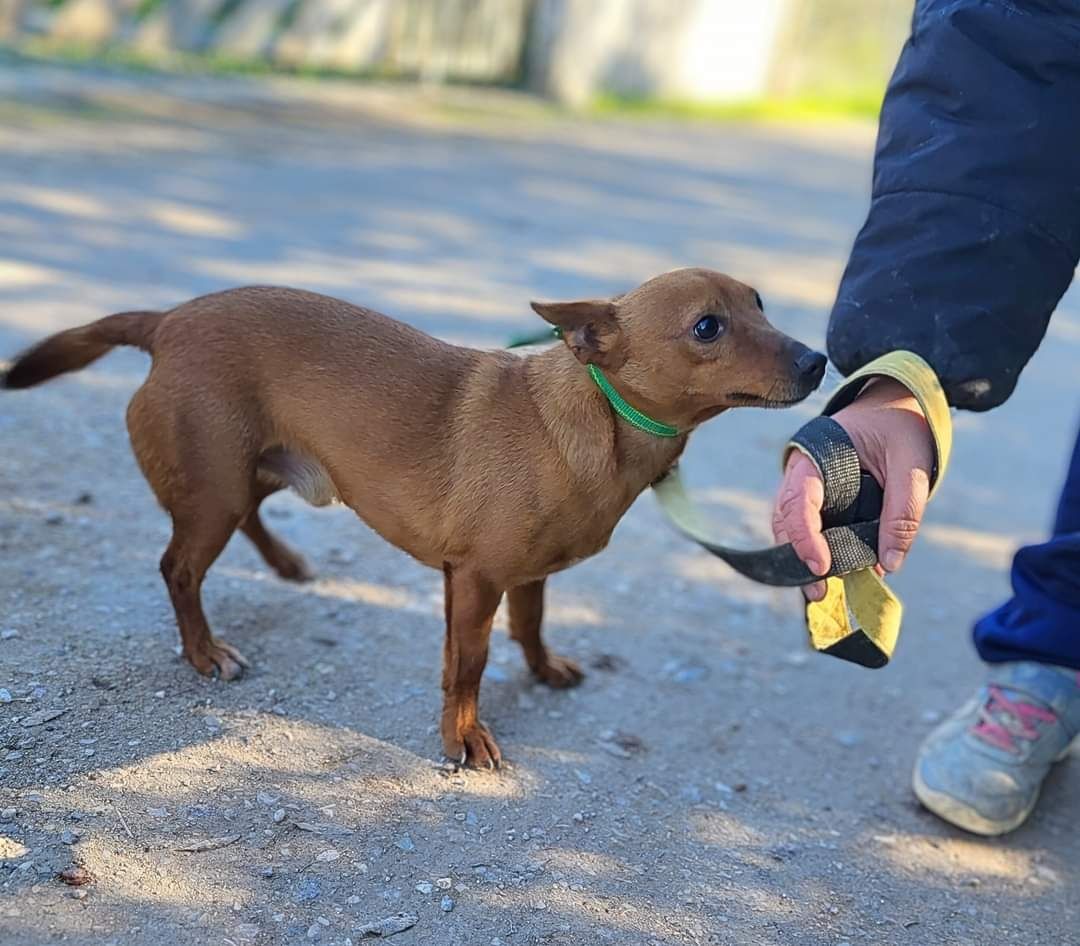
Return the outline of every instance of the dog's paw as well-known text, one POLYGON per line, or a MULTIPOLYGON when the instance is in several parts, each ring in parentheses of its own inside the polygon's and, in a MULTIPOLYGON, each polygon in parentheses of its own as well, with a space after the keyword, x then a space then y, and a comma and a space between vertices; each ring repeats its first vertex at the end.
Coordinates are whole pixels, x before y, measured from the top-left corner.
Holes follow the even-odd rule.
POLYGON ((455 764, 476 768, 497 769, 501 764, 501 752, 490 731, 482 722, 478 722, 452 739, 444 738, 444 752, 447 758, 455 764))
POLYGON ((187 652, 185 655, 194 668, 200 673, 206 676, 218 676, 223 680, 232 680, 240 677, 249 663, 235 647, 216 638, 210 638, 207 643, 195 651, 187 652))
POLYGON ((539 681, 552 688, 561 689, 575 686, 583 681, 585 674, 575 662, 567 658, 549 654, 546 663, 536 670, 534 674, 539 681))

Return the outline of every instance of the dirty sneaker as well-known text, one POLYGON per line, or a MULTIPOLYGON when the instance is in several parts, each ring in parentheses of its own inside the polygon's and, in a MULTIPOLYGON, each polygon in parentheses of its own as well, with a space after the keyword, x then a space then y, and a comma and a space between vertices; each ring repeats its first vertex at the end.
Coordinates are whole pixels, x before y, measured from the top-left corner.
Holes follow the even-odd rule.
POLYGON ((930 734, 920 749, 913 776, 913 790, 924 806, 947 822, 971 832, 987 836, 1003 834, 1020 826, 1035 806, 1042 783, 1054 762, 1064 758, 1080 728, 1080 672, 1028 661, 992 665, 989 683, 976 696, 930 734))

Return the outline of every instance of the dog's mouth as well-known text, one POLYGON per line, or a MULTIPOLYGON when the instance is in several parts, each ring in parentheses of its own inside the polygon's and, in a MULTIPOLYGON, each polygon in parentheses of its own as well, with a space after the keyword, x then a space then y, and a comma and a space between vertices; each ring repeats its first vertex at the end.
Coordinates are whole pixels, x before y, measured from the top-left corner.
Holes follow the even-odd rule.
POLYGON ((810 392, 792 397, 781 397, 756 395, 744 392, 731 392, 725 399, 733 406, 750 406, 769 409, 780 409, 790 407, 804 400, 810 392))

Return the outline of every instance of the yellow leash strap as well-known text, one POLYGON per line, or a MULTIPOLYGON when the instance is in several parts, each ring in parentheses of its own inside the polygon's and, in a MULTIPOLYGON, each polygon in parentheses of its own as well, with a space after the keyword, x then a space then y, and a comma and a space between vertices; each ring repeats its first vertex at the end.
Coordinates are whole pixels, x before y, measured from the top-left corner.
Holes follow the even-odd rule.
MULTIPOLYGON (((870 645, 879 656, 878 667, 887 664, 895 650, 902 622, 902 603, 873 568, 863 568, 839 578, 831 577, 826 580, 826 595, 822 601, 806 603, 805 616, 810 643, 815 650, 829 653, 850 646, 870 645)), ((874 377, 888 377, 901 383, 913 394, 924 413, 934 442, 935 462, 930 475, 930 496, 934 494, 947 468, 952 446, 952 422, 947 400, 936 374, 926 361, 914 353, 903 351, 888 354, 873 361, 849 377, 827 403, 824 414, 831 415, 855 399, 868 380, 874 377)))

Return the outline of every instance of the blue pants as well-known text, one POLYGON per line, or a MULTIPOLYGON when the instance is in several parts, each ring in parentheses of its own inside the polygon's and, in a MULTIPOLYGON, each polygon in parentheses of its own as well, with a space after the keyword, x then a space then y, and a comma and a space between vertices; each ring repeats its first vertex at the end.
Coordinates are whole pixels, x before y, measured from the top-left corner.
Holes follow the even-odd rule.
POLYGON ((1029 660, 1060 665, 1080 670, 1080 441, 1078 437, 1060 499, 1052 537, 1045 543, 1023 547, 1015 555, 1011 575, 1014 597, 976 623, 973 634, 980 657, 989 662, 1029 660))

